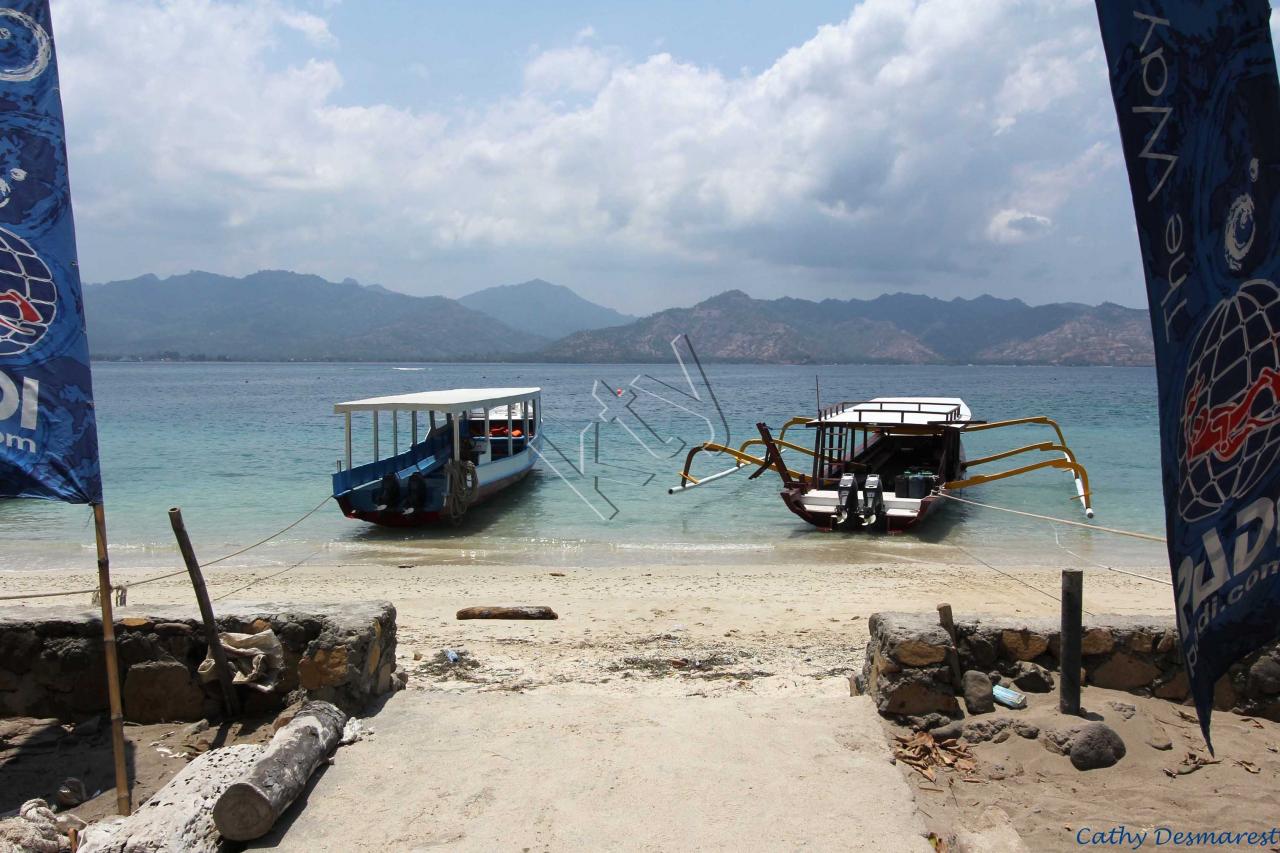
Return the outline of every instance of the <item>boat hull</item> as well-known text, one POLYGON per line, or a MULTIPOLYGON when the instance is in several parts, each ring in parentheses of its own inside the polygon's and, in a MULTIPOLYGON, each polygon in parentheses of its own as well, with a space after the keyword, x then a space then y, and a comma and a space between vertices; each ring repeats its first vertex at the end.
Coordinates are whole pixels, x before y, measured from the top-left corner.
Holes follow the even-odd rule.
MULTIPOLYGON (((340 496, 337 501, 344 514, 349 518, 388 527, 407 528, 428 527, 442 524, 449 525, 453 524, 447 516, 438 509, 430 509, 407 512, 402 510, 359 510, 351 506, 350 497, 340 496)), ((521 481, 532 471, 532 465, 506 477, 480 486, 477 497, 470 507, 475 507, 521 481)))

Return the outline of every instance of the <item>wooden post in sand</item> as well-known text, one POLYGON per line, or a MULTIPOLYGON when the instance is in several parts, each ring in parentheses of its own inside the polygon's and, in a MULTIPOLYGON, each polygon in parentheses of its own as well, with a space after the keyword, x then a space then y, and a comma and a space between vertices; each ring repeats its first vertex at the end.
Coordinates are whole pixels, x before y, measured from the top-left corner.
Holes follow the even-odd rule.
POLYGON ((951 606, 947 603, 939 603, 937 607, 940 625, 946 632, 951 640, 953 648, 947 655, 949 665, 951 669, 953 685, 958 688, 962 686, 962 675, 958 655, 958 647, 956 647, 956 634, 951 606))
POLYGON ((174 507, 169 510, 171 525, 192 582, 202 619, 206 641, 220 682, 227 713, 231 717, 239 715, 240 707, 233 681, 233 677, 219 638, 214 615, 202 574, 183 521, 180 508, 174 507))
POLYGON ((127 816, 131 811, 131 800, 126 762, 126 746, 123 731, 123 719, 118 658, 111 598, 112 593, 104 507, 101 502, 92 505, 97 553, 100 603, 103 627, 103 646, 106 669, 116 788, 117 807, 119 814, 127 816))
POLYGON ((1062 570, 1061 580, 1060 673, 1060 711, 1065 714, 1080 715, 1080 681, 1082 642, 1082 591, 1083 571, 1076 569, 1062 570))

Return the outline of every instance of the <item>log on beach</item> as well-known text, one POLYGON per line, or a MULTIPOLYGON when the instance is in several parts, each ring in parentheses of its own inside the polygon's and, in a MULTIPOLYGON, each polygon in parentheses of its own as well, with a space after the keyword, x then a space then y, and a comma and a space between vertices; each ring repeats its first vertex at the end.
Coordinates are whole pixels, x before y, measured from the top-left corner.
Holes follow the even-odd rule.
POLYGON ((241 744, 221 748, 202 754, 184 768, 131 815, 95 824, 82 833, 79 853, 221 853, 223 844, 213 818, 215 803, 228 787, 252 768, 263 751, 259 745, 241 744))
POLYGON ((265 750, 243 777, 225 789, 213 809, 213 819, 219 832, 226 838, 235 841, 249 841, 265 835, 305 787, 313 772, 338 746, 348 715, 327 701, 312 701, 305 703, 291 721, 278 730, 265 750))
POLYGON ((558 620, 558 615, 550 607, 542 606, 518 606, 512 607, 490 606, 488 607, 470 607, 459 610, 456 615, 457 620, 478 619, 558 620))

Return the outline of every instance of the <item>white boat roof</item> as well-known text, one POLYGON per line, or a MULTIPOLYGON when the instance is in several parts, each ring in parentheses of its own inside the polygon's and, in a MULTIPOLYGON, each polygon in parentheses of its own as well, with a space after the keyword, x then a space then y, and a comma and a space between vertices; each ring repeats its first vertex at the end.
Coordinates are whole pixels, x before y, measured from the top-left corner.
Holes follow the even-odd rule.
POLYGON ((879 397, 864 402, 843 404, 838 410, 818 419, 810 420, 809 425, 826 424, 864 424, 885 426, 969 422, 972 418, 971 411, 962 399, 946 397, 879 397))
POLYGON ((524 388, 490 388, 429 391, 369 398, 335 404, 334 412, 339 414, 360 411, 389 410, 411 410, 445 412, 463 412, 475 408, 491 409, 540 395, 541 387, 524 388))

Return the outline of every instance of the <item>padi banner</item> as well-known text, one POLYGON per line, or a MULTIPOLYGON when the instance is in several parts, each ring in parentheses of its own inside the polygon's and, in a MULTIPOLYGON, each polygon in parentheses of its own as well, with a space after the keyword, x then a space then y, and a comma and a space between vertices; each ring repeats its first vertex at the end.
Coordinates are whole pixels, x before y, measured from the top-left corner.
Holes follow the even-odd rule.
POLYGON ((101 485, 87 343, 75 246, 57 68, 47 0, 0 0, 0 497, 27 497, 86 503, 101 502, 101 485))
POLYGON ((1152 319, 1158 380, 1166 524, 1179 632, 1190 683, 1207 742, 1215 683, 1236 660, 1280 636, 1280 573, 1277 514, 1280 479, 1280 101, 1267 0, 1096 0, 1135 209, 1152 319))

